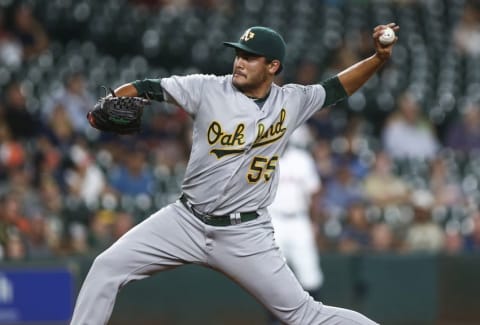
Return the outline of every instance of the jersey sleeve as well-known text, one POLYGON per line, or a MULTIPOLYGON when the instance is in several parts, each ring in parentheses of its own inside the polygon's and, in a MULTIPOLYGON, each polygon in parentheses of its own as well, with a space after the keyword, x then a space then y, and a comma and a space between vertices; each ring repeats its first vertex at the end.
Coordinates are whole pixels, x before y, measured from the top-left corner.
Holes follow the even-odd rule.
POLYGON ((300 98, 300 105, 298 113, 295 127, 297 127, 305 122, 309 118, 317 111, 321 109, 324 105, 326 96, 325 88, 319 84, 309 85, 305 86, 299 85, 295 85, 296 88, 295 91, 300 98))
POLYGON ((162 78, 161 83, 163 89, 164 89, 166 97, 166 101, 176 103, 191 115, 195 115, 198 111, 203 87, 205 79, 205 75, 196 74, 183 76, 173 76, 166 78, 162 78))

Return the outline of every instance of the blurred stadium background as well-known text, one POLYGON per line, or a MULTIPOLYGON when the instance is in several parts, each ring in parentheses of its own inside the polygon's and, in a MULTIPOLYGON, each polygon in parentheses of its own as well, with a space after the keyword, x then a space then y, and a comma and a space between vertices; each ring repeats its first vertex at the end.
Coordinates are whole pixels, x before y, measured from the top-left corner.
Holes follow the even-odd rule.
MULTIPOLYGON (((145 114, 143 131, 137 136, 115 136, 101 134, 89 127, 84 116, 102 92, 101 85, 113 87, 132 80, 198 72, 222 74, 230 73, 233 54, 220 43, 225 40, 235 40, 247 26, 264 25, 277 29, 285 38, 288 46, 285 69, 276 82, 280 84, 295 82, 305 84, 319 82, 372 53, 371 30, 375 25, 395 21, 401 28, 392 59, 366 86, 346 101, 315 115, 307 124, 315 140, 309 145, 324 186, 315 206, 314 224, 326 279, 321 296, 326 304, 354 308, 385 324, 480 324, 480 2, 473 0, 349 0, 222 0, 36 0, 28 1, 0 0, 0 324, 66 324, 77 292, 93 258, 126 231, 158 209, 177 198, 189 150, 190 120, 180 109, 159 103, 145 114)), ((267 313, 248 295, 221 275, 194 266, 129 285, 120 295, 110 324, 264 324, 267 313)))

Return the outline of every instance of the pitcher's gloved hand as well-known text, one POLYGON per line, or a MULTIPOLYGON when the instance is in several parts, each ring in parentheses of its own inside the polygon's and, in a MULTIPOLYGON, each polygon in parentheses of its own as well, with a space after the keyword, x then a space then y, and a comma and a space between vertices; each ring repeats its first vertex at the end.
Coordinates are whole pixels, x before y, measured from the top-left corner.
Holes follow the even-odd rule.
POLYGON ((150 100, 139 97, 116 97, 112 91, 113 96, 106 96, 99 99, 95 105, 92 111, 87 113, 87 118, 91 126, 102 131, 120 134, 130 134, 139 132, 141 128, 141 121, 144 107, 150 104, 150 100))

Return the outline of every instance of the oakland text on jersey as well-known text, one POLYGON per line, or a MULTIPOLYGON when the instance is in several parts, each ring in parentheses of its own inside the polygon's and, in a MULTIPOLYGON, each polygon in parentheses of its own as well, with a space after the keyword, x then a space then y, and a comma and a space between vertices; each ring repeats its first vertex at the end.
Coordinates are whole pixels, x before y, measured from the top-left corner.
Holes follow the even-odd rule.
POLYGON ((245 126, 243 123, 238 124, 234 132, 235 133, 230 134, 223 131, 222 126, 216 120, 210 124, 207 134, 209 144, 213 145, 219 141, 221 145, 228 146, 232 146, 241 145, 245 144, 244 138, 244 134, 245 126))
MULTIPOLYGON (((221 158, 226 155, 242 153, 245 151, 245 147, 238 147, 245 144, 245 137, 244 133, 245 127, 244 123, 238 124, 233 133, 225 132, 221 125, 218 121, 213 121, 210 125, 207 132, 207 139, 210 146, 219 143, 224 147, 211 149, 210 154, 215 154, 217 158, 221 158)), ((284 125, 286 117, 286 112, 285 107, 281 109, 279 117, 267 130, 264 124, 259 123, 257 129, 257 135, 252 147, 254 148, 270 144, 282 138, 284 135, 287 129, 284 125)))
POLYGON ((253 147, 257 147, 272 143, 282 138, 286 131, 286 129, 283 124, 285 120, 286 116, 286 112, 285 108, 282 108, 279 119, 275 122, 265 131, 265 127, 261 122, 258 126, 258 130, 257 137, 253 146, 253 147))

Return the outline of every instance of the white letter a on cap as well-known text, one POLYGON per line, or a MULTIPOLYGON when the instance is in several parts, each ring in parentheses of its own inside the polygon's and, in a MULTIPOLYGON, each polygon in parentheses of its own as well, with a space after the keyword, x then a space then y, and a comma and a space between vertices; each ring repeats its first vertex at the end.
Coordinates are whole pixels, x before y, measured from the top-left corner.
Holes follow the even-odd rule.
POLYGON ((240 40, 247 41, 254 38, 255 34, 256 33, 251 32, 251 29, 247 29, 249 30, 246 30, 244 34, 241 36, 240 40))

